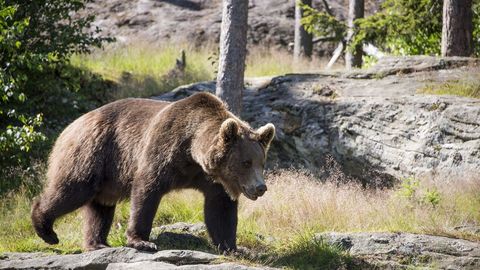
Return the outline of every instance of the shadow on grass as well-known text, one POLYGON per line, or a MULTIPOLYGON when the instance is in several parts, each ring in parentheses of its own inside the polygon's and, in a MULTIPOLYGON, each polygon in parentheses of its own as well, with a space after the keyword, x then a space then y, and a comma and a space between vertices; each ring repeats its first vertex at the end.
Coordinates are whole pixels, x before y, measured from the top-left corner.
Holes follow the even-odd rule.
POLYGON ((285 267, 295 269, 355 269, 357 268, 353 258, 346 253, 345 251, 338 247, 327 244, 319 240, 315 240, 307 242, 297 243, 283 251, 279 252, 271 265, 275 267, 285 267))
POLYGON ((182 249, 202 251, 212 253, 217 253, 208 240, 202 237, 186 233, 170 232, 162 232, 155 236, 151 239, 157 246, 158 250, 173 249, 182 249))

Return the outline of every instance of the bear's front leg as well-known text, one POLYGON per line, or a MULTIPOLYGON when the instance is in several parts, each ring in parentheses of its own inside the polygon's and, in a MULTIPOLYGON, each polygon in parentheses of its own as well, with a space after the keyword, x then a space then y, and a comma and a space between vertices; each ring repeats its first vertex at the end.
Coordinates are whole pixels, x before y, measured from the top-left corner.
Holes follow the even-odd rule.
POLYGON ((135 185, 132 187, 131 204, 131 210, 127 233, 127 246, 140 250, 147 251, 153 251, 157 250, 156 244, 149 242, 149 238, 152 227, 153 220, 161 198, 162 193, 157 189, 149 187, 146 185, 135 185))
POLYGON ((236 243, 237 219, 238 202, 231 199, 220 184, 213 184, 204 191, 205 199, 204 217, 207 229, 214 245, 222 252, 229 252, 237 250, 236 243))

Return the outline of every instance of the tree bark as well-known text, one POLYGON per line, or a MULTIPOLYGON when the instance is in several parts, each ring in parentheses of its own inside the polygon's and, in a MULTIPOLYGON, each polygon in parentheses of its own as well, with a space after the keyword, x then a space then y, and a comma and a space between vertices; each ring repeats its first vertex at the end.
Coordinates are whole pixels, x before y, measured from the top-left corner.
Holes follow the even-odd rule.
POLYGON ((239 116, 241 112, 242 102, 242 95, 244 84, 245 59, 246 55, 247 31, 248 7, 248 0, 224 0, 223 5, 222 20, 220 42, 220 47, 219 64, 217 78, 216 95, 222 99, 229 107, 230 111, 239 116))
MULTIPOLYGON (((313 46, 313 35, 307 32, 301 23, 301 19, 303 18, 303 11, 299 4, 298 4, 297 0, 295 0, 295 20, 294 43, 294 61, 298 61, 302 57, 311 58, 312 54, 313 46)), ((312 6, 312 0, 300 0, 304 5, 312 6)))
MULTIPOLYGON (((351 42, 355 32, 355 25, 354 21, 359 18, 364 18, 364 0, 350 0, 349 3, 348 21, 347 24, 348 28, 347 35, 347 45, 351 42)), ((359 45, 352 49, 354 50, 347 49, 345 54, 346 68, 349 69, 356 67, 358 68, 362 66, 362 47, 363 46, 359 45)))
POLYGON ((472 0, 444 0, 443 11, 443 18, 442 39, 441 50, 442 56, 470 56, 473 52, 473 39, 472 37, 473 33, 472 10, 472 0))

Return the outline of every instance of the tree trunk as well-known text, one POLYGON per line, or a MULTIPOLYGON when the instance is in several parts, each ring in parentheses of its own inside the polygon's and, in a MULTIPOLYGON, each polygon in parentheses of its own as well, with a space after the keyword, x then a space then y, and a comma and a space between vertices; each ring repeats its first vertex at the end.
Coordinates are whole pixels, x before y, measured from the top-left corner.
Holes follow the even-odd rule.
POLYGON ((472 11, 472 0, 444 0, 443 11, 443 20, 442 39, 441 50, 442 56, 470 56, 473 51, 473 40, 472 36, 473 34, 472 11))
POLYGON ((216 95, 226 102, 229 107, 230 111, 239 116, 241 112, 242 93, 244 86, 245 59, 246 55, 247 31, 248 7, 248 0, 224 0, 223 5, 222 20, 220 42, 220 49, 219 64, 217 78, 216 95))
MULTIPOLYGON (((307 32, 301 23, 301 19, 303 18, 303 11, 297 1, 295 1, 295 20, 294 43, 294 61, 298 61, 302 57, 311 58, 312 54, 313 44, 313 36, 307 32)), ((312 0, 300 0, 304 5, 312 6, 312 0)))
MULTIPOLYGON (((347 39, 347 44, 349 44, 353 37, 355 32, 355 25, 354 21, 359 18, 364 18, 364 0, 349 0, 348 24, 347 39)), ((346 67, 348 69, 355 67, 361 67, 362 63, 362 46, 360 45, 355 47, 352 52, 348 47, 345 55, 346 67)))

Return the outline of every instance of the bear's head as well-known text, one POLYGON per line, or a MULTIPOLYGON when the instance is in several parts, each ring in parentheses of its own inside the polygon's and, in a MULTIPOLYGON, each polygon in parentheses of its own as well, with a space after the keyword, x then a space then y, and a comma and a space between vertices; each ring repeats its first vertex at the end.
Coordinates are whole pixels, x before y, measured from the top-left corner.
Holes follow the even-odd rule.
POLYGON ((214 181, 222 184, 226 191, 233 200, 237 200, 241 193, 251 200, 255 200, 266 192, 267 189, 263 174, 268 148, 275 135, 275 128, 273 124, 268 124, 262 127, 257 130, 253 130, 245 124, 234 118, 227 118, 221 125, 208 152, 205 165, 206 173, 210 175, 214 181))

